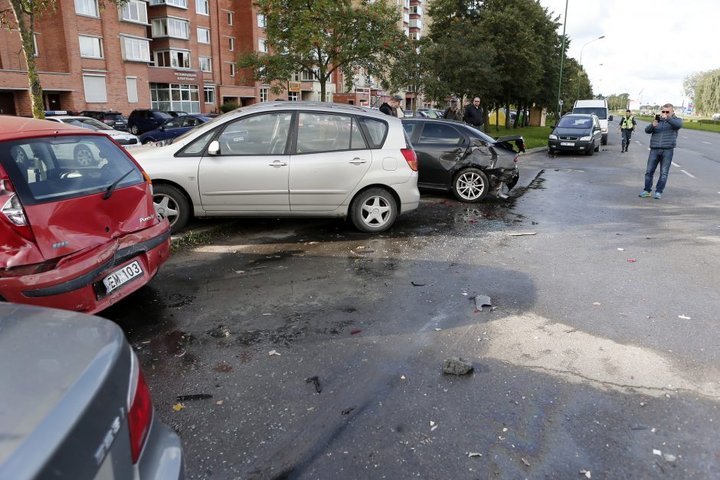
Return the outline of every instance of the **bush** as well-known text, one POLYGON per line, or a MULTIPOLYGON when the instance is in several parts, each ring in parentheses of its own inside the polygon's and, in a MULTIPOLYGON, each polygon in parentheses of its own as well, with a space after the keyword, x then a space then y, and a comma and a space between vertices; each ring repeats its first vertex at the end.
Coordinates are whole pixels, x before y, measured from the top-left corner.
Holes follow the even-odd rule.
POLYGON ((226 113, 238 108, 238 104, 235 102, 226 102, 221 105, 220 109, 222 113, 226 113))

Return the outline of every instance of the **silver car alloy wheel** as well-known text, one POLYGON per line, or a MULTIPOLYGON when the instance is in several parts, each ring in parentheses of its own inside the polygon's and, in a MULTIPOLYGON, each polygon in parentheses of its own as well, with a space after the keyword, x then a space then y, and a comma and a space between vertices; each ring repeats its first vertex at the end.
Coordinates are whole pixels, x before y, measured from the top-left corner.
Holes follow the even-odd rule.
POLYGON ((470 168, 462 171, 455 180, 454 185, 454 189, 456 194, 460 200, 468 202, 476 202, 481 200, 486 196, 488 187, 488 180, 484 173, 474 168, 470 168))

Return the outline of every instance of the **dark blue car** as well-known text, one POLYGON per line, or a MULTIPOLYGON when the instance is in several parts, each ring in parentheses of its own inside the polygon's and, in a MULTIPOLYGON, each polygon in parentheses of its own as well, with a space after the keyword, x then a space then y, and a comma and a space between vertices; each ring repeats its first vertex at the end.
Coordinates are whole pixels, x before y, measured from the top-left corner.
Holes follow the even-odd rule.
POLYGON ((189 130, 210 120, 210 118, 199 114, 189 114, 172 118, 167 120, 156 129, 144 133, 139 136, 141 143, 144 144, 176 138, 189 130))

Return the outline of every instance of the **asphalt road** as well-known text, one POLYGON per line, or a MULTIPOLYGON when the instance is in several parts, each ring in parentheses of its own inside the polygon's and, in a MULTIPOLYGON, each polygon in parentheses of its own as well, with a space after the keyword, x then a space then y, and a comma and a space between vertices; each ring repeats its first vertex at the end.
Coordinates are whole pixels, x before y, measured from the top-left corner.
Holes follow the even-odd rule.
POLYGON ((420 209, 402 217, 392 232, 375 236, 359 234, 338 221, 244 220, 230 223, 209 243, 177 253, 148 287, 104 314, 123 326, 141 359, 159 417, 178 431, 184 443, 189 478, 405 479, 548 478, 717 478, 720 474, 719 385, 720 223, 718 219, 720 166, 709 145, 718 138, 683 130, 663 200, 640 199, 649 136, 639 127, 629 153, 621 153, 617 131, 611 131, 610 144, 592 157, 530 153, 521 160, 522 181, 509 198, 471 206, 443 196, 424 196, 420 209), (442 374, 443 361, 458 356, 474 364, 474 372, 463 377, 442 374), (474 296, 489 295, 493 306, 477 310, 474 296), (178 400, 177 395, 201 395, 205 398, 178 400))

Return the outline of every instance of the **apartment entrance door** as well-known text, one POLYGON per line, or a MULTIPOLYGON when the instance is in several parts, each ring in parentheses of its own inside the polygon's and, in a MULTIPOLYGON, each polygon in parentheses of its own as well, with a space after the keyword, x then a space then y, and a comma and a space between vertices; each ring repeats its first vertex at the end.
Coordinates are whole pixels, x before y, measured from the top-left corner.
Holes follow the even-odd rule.
POLYGON ((16 115, 16 112, 14 98, 14 94, 11 92, 0 92, 0 114, 9 115, 16 115))

